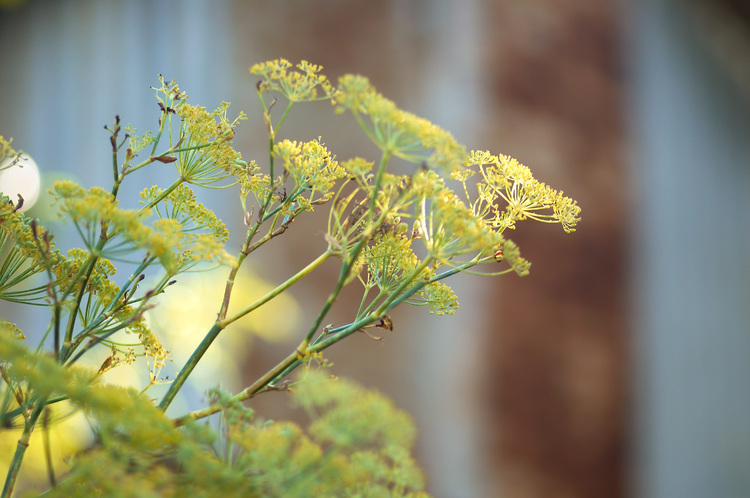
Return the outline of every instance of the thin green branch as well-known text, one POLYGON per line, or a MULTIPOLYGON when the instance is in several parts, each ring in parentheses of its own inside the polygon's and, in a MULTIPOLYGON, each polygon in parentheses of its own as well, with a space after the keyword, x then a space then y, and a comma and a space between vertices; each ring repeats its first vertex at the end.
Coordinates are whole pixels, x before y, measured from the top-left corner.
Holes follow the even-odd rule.
POLYGON ((143 206, 139 211, 143 212, 155 206, 160 202, 166 198, 185 181, 184 178, 181 177, 176 180, 168 187, 164 190, 156 197, 143 206))
POLYGON ((229 324, 246 315, 285 291, 295 283, 310 273, 332 255, 329 249, 299 272, 255 302, 226 319, 215 322, 204 338, 180 371, 176 379, 170 386, 159 405, 162 410, 166 410, 200 360, 218 336, 229 324))
POLYGON ((25 422, 23 431, 16 445, 16 450, 10 463, 4 486, 0 498, 8 498, 12 495, 25 453, 30 443, 30 439, 39 417, 42 413, 46 406, 45 400, 38 399, 29 417, 25 422))
MULTIPOLYGON (((240 402, 248 399, 256 394, 261 390, 275 378, 291 364, 303 356, 300 352, 294 351, 276 366, 270 370, 250 386, 231 398, 231 402, 240 402)), ((204 418, 220 411, 226 406, 224 403, 215 403, 203 409, 192 412, 173 420, 175 426, 181 426, 189 422, 204 418)))
POLYGON ((306 276, 328 259, 332 254, 331 250, 327 250, 316 259, 286 281, 253 303, 220 322, 221 328, 226 328, 228 325, 241 318, 258 308, 280 294, 306 276))
MULTIPOLYGON (((0 417, 0 423, 3 427, 7 427, 11 420, 19 416, 28 417, 28 407, 24 406, 21 406, 9 411, 3 413, 0 417)), ((68 396, 61 396, 55 398, 49 399, 46 403, 47 406, 56 403, 70 399, 68 396)))

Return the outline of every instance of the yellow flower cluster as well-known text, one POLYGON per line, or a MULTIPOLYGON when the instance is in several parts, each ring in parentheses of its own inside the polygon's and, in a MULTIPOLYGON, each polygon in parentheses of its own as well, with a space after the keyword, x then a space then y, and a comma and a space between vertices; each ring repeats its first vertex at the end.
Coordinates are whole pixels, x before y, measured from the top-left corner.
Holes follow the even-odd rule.
POLYGON ((412 189, 418 197, 417 208, 415 214, 419 231, 427 249, 432 256, 445 263, 455 256, 477 251, 482 252, 494 251, 502 246, 504 240, 500 232, 498 232, 468 206, 451 190, 445 185, 445 181, 433 171, 425 170, 415 175, 412 185, 412 189))
MULTIPOLYGON (((102 313, 107 312, 109 317, 97 325, 90 333, 94 335, 105 332, 110 328, 119 324, 127 324, 124 330, 128 333, 137 334, 140 343, 144 350, 143 355, 152 358, 154 362, 163 362, 167 359, 170 352, 164 349, 160 341, 156 338, 148 327, 145 320, 133 306, 126 303, 123 296, 115 303, 113 302, 120 291, 120 287, 109 278, 116 273, 116 269, 107 258, 98 257, 86 284, 86 292, 92 297, 84 302, 84 306, 81 313, 81 326, 88 327, 102 313)), ((56 265, 53 269, 58 287, 64 289, 70 284, 81 268, 86 263, 90 256, 90 252, 77 248, 68 251, 66 258, 56 265)), ((109 365, 110 369, 120 362, 118 357, 109 365)), ((71 301, 66 305, 72 305, 71 301)))
POLYGON ((484 219, 477 216, 455 193, 448 189, 444 189, 430 199, 424 199, 423 203, 429 202, 430 206, 429 214, 421 220, 422 224, 422 233, 428 247, 439 259, 445 259, 455 255, 467 252, 490 250, 500 246, 504 240, 500 234, 487 225, 484 219))
POLYGON ((342 162, 341 165, 346 171, 350 175, 358 179, 365 179, 372 170, 374 165, 374 163, 363 158, 359 157, 354 157, 342 162))
MULTIPOLYGON (((112 257, 118 257, 130 252, 133 246, 146 249, 150 255, 159 259, 169 274, 180 270, 180 251, 190 250, 192 260, 218 260, 223 261, 227 258, 222 248, 229 234, 223 224, 203 206, 197 203, 187 187, 177 189, 173 197, 169 198, 172 204, 166 208, 187 221, 186 213, 198 215, 198 220, 190 220, 191 226, 184 226, 179 219, 167 218, 156 220, 151 228, 145 224, 150 212, 119 209, 109 193, 97 187, 91 188, 88 192, 73 182, 63 181, 55 184, 50 193, 60 201, 60 212, 63 217, 72 220, 79 229, 89 249, 94 249, 99 241, 99 230, 102 225, 108 228, 108 240, 100 255, 112 257), (192 230, 207 230, 210 232, 194 234, 192 230), (180 208, 173 206, 176 199, 180 208)), ((162 191, 151 189, 142 194, 147 201, 150 195, 157 195, 162 191)))
POLYGON ((338 112, 351 111, 355 116, 371 140, 384 151, 411 162, 418 163, 426 162, 429 166, 441 168, 448 171, 460 167, 465 155, 465 150, 450 133, 427 120, 400 109, 392 102, 377 92, 366 77, 355 75, 346 75, 339 79, 339 92, 334 95, 333 100, 338 112), (370 124, 363 122, 361 114, 369 117, 370 124))
POLYGON ((159 103, 163 113, 168 114, 174 111, 175 107, 186 99, 187 95, 181 91, 179 87, 174 80, 170 81, 166 81, 161 73, 158 77, 161 86, 158 88, 152 86, 152 89, 156 90, 156 97, 159 103))
POLYGON ((265 78, 258 83, 258 92, 273 91, 278 92, 291 102, 298 102, 330 99, 335 90, 325 75, 319 74, 323 67, 304 61, 298 64, 292 70, 292 64, 284 59, 279 59, 256 64, 250 68, 250 73, 265 78), (324 94, 319 97, 319 90, 324 94))
POLYGON ((16 324, 8 322, 4 320, 0 320, 0 333, 6 334, 16 339, 21 340, 25 339, 26 337, 16 324))
MULTIPOLYGON (((109 304, 119 290, 118 286, 108 278, 116 273, 116 269, 108 259, 104 258, 98 258, 89 278, 86 287, 86 291, 93 295, 99 296, 105 305, 109 304)), ((90 254, 89 252, 79 248, 75 248, 68 251, 65 259, 55 266, 53 270, 56 278, 56 282, 59 287, 63 289, 67 288, 88 258, 90 254)))
MULTIPOLYGON (((4 160, 18 155, 18 153, 11 145, 13 139, 7 140, 0 134, 0 164, 2 164, 4 160)), ((12 164, 8 164, 4 169, 12 166, 12 164)))
POLYGON ((530 266, 531 266, 529 262, 520 256, 520 251, 515 243, 510 240, 506 240, 503 245, 503 248, 501 252, 496 254, 497 259, 501 259, 507 262, 511 268, 520 276, 526 276, 529 272, 530 266))
POLYGON ((282 161, 285 170, 299 188, 307 189, 326 195, 333 187, 335 182, 345 177, 347 173, 339 164, 331 152, 317 140, 306 142, 300 142, 284 140, 275 144, 274 149, 274 156, 282 161))
POLYGON ((370 281, 382 290, 388 293, 395 291, 405 279, 417 284, 425 284, 423 288, 413 295, 407 302, 416 305, 429 305, 431 313, 441 315, 454 313, 458 307, 457 298, 449 286, 439 282, 428 282, 436 274, 430 266, 417 270, 420 260, 413 251, 411 245, 412 241, 406 232, 407 228, 406 224, 395 224, 395 229, 390 231, 379 232, 368 247, 363 251, 362 262, 366 264, 370 281))
POLYGON ((249 194, 253 194, 258 202, 266 198, 271 187, 270 175, 266 174, 260 172, 260 167, 252 159, 250 162, 238 161, 234 163, 232 173, 236 182, 240 187, 240 197, 244 208, 245 200, 249 194))
MULTIPOLYGON (((279 59, 252 66, 250 73, 260 76, 257 88, 268 133, 268 174, 231 147, 237 125, 247 117, 227 118, 229 103, 224 102, 214 111, 188 104, 177 84, 160 76, 156 96, 161 111, 158 131, 137 136, 130 125, 122 138, 119 115, 110 131, 115 181, 111 192, 97 187, 86 189, 71 181, 57 182, 51 190, 61 218, 74 224, 84 246, 61 256, 47 230, 25 217, 8 197, 0 195, 0 300, 48 305, 54 318, 35 355, 18 340, 24 336, 16 326, 0 320, 0 353, 4 380, 14 395, 0 417, 2 424, 26 424, 21 449, 46 405, 65 398, 96 421, 101 446, 79 456, 76 465, 54 491, 66 496, 84 488, 104 494, 219 494, 311 496, 347 495, 422 496, 423 478, 409 452, 415 433, 410 418, 376 393, 343 381, 324 383, 322 373, 309 371, 310 365, 327 366, 321 351, 350 335, 374 327, 392 330, 391 310, 403 303, 425 306, 438 315, 455 313, 459 303, 444 279, 481 265, 503 267, 484 274, 528 273, 530 264, 503 232, 525 219, 560 224, 566 232, 574 231, 581 211, 574 201, 535 179, 530 170, 513 158, 484 151, 467 152, 448 131, 403 109, 377 92, 365 76, 345 75, 335 88, 314 64, 279 59), (212 406, 170 422, 163 414, 214 339, 227 325, 286 291, 331 257, 341 258, 338 281, 297 349, 235 397, 213 389, 212 406), (232 266, 215 321, 158 406, 132 391, 91 384, 105 371, 145 356, 151 385, 167 382, 158 378, 169 354, 148 327, 144 313, 179 274, 204 260, 232 266), (290 278, 233 314, 229 304, 237 299, 236 274, 242 262, 258 248, 284 233, 296 216, 331 201, 325 252, 290 278), (295 102, 330 100, 338 113, 349 112, 382 153, 378 165, 358 156, 339 163, 320 138, 310 141, 277 140, 277 133, 295 102), (214 189, 238 184, 247 232, 237 259, 222 249, 230 236, 224 223, 198 200, 190 184, 214 189), (264 391, 287 388, 312 418, 308 427, 258 421, 240 401, 264 391), (116 196, 126 175, 156 163, 175 165, 178 176, 166 190, 155 186, 141 192, 141 210, 120 209, 116 196), (323 321, 344 287, 357 278, 364 286, 359 308, 349 325, 323 327, 323 321), (108 356, 96 373, 74 368, 76 361, 98 344, 107 348, 108 356), (199 424, 183 424, 222 409, 221 434, 212 435, 199 424), (141 261, 120 288, 114 281, 116 260, 141 261), (288 101, 279 120, 273 110, 267 91, 277 92, 288 101), (280 381, 301 363, 307 365, 306 382, 280 381), (389 163, 396 157, 413 163, 408 174, 393 174, 389 163), (160 264, 167 271, 153 284, 144 279, 160 264), (43 271, 48 281, 24 286, 18 284, 43 271), (44 341, 54 343, 54 355, 43 354, 44 341), (143 149, 151 149, 139 164, 130 162, 143 149), (252 192, 257 204, 248 211, 246 202, 252 192), (138 335, 138 341, 119 338, 118 333, 138 335), (124 163, 118 151, 127 143, 124 163), (165 461, 178 464, 178 474, 165 461), (233 451, 206 451, 218 447, 233 451)), ((10 142, 0 136, 0 161, 17 155, 10 142)))
MULTIPOLYGON (((273 156, 283 161, 286 175, 292 178, 297 188, 304 186, 322 192, 331 192, 335 182, 347 177, 357 185, 352 188, 340 187, 329 216, 327 240, 331 249, 342 257, 364 238, 369 240, 354 267, 356 275, 365 266, 369 267, 370 279, 383 290, 392 289, 394 282, 413 277, 413 282, 438 279, 433 272, 441 265, 467 268, 478 264, 504 260, 516 274, 528 273, 529 263, 520 256, 517 246, 503 237, 504 230, 525 219, 561 224, 566 232, 573 231, 581 210, 572 199, 534 179, 529 170, 512 158, 483 151, 466 152, 450 133, 430 122, 402 109, 376 91, 366 76, 343 75, 335 92, 324 77, 318 74, 321 68, 304 62, 293 69, 291 63, 282 59, 252 66, 251 73, 264 76, 258 91, 278 91, 291 102, 319 99, 315 88, 323 88, 338 112, 350 111, 369 138, 385 153, 380 167, 375 172, 372 162, 360 157, 349 159, 338 165, 318 141, 303 143, 286 140, 274 144, 273 156), (410 246, 417 237, 421 238, 433 263, 424 275, 408 275, 409 271, 420 265, 410 246), (388 159, 393 156, 421 165, 411 177, 386 172, 388 159), (461 197, 447 186, 441 171, 464 186, 461 197), (415 230, 407 236, 401 218, 413 218, 415 230), (470 195, 469 180, 478 173, 482 178, 473 184, 474 195, 470 195)), ((435 312, 440 305, 443 313, 455 308, 455 297, 447 286, 435 281, 410 299, 428 301, 435 312)), ((296 209, 307 201, 300 199, 296 209)), ((277 194, 276 201, 287 196, 277 194)))
POLYGON ((412 418, 383 395, 345 380, 328 380, 322 371, 309 371, 307 381, 297 383, 292 395, 296 406, 301 406, 311 416, 304 428, 292 422, 263 420, 241 403, 222 400, 221 431, 209 430, 205 424, 192 424, 179 428, 149 399, 134 390, 96 382, 96 371, 61 366, 47 355, 35 355, 20 342, 0 333, 0 357, 13 359, 3 367, 11 383, 24 393, 28 384, 44 396, 64 396, 75 407, 82 408, 96 426, 100 443, 77 455, 75 465, 57 485, 54 493, 60 496, 76 496, 93 492, 106 496, 396 496, 424 498, 424 476, 411 455, 416 433, 412 418), (228 452, 214 451, 217 447, 232 448, 228 452))
POLYGON ((45 228, 37 223, 33 229, 31 220, 20 212, 9 197, 2 195, 0 199, 0 230, 4 237, 10 237, 14 244, 14 249, 18 250, 31 262, 31 266, 41 268, 46 264, 53 265, 57 263, 61 257, 55 246, 51 236, 47 234, 45 228))
MULTIPOLYGON (((111 444, 117 431, 126 431, 128 435, 128 442, 134 446, 149 446, 149 450, 139 455, 150 454, 167 445, 173 443, 179 436, 173 425, 153 403, 139 396, 134 390, 112 385, 95 383, 96 372, 82 368, 72 368, 62 365, 46 354, 35 354, 18 341, 9 340, 0 333, 0 357, 12 359, 6 366, 5 370, 14 385, 33 386, 36 395, 46 398, 54 394, 68 397, 71 403, 86 410, 87 416, 96 417, 98 429, 109 434, 103 440, 111 444)), ((107 473, 113 469, 105 466, 98 468, 97 474, 111 478, 107 473)), ((76 495, 77 486, 73 486, 65 495, 76 495)), ((103 455, 99 455, 99 463, 106 460, 103 455)))
POLYGON ((156 142, 156 138, 153 136, 151 131, 147 131, 141 135, 137 135, 137 129, 131 125, 127 125, 125 130, 129 138, 129 153, 133 155, 137 154, 139 151, 156 142))
POLYGON ((560 223, 566 232, 572 232, 580 217, 580 208, 575 201, 534 178, 529 168, 519 163, 516 159, 503 155, 493 155, 485 151, 472 151, 464 165, 468 167, 477 167, 483 179, 477 185, 479 197, 474 206, 476 212, 485 214, 491 209, 492 215, 488 217, 488 222, 497 229, 514 228, 517 221, 528 219, 549 223, 560 223), (495 203, 501 198, 507 206, 503 208, 495 203))
MULTIPOLYGON (((225 225, 215 214, 203 204, 197 201, 195 194, 188 186, 181 184, 166 197, 161 204, 155 205, 153 209, 160 218, 175 220, 179 223, 180 231, 191 232, 205 232, 216 238, 218 242, 225 243, 229 237, 229 233, 225 225)), ((163 194, 163 190, 155 186, 145 190, 141 193, 142 203, 146 204, 163 194)))
MULTIPOLYGON (((174 250, 180 252, 178 267, 181 271, 201 261, 214 261, 222 263, 229 263, 234 260, 223 248, 229 237, 229 233, 224 223, 209 209, 197 200, 194 193, 187 185, 181 184, 166 197, 161 203, 154 206, 153 210, 160 219, 154 223, 154 228, 158 230, 166 240, 171 241, 174 250)), ((162 194, 163 190, 156 187, 152 187, 141 192, 142 203, 147 204, 162 194)))
POLYGON ((176 165, 179 175, 188 183, 203 186, 208 186, 238 173, 248 165, 242 161, 241 154, 232 148, 232 141, 234 130, 240 121, 248 119, 242 111, 232 122, 227 117, 227 110, 230 104, 224 101, 215 111, 209 113, 204 106, 192 106, 184 102, 177 107, 176 111, 182 120, 180 131, 182 142, 176 165))

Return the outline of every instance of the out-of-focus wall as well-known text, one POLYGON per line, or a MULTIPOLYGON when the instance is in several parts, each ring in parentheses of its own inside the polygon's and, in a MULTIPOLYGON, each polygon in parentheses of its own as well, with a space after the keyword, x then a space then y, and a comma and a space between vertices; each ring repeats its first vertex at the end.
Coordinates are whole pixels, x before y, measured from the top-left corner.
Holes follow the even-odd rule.
POLYGON ((488 414, 498 424, 489 424, 492 461, 498 468, 496 485, 509 497, 615 497, 625 495, 627 360, 624 247, 626 232, 624 203, 627 196, 621 94, 625 78, 620 60, 620 25, 612 2, 534 0, 525 2, 488 2, 488 18, 494 20, 486 44, 488 80, 494 113, 490 122, 496 147, 528 164, 539 178, 578 200, 582 208, 582 220, 574 234, 564 234, 558 227, 529 223, 508 234, 532 262, 531 275, 522 279, 496 279, 494 289, 481 299, 489 320, 483 339, 486 363, 482 370, 488 414))
POLYGON ((750 398, 746 389, 750 375, 750 266, 747 256, 750 252, 750 76, 750 12, 746 1, 659 0, 634 2, 629 33, 629 64, 632 78, 629 92, 631 133, 637 147, 631 174, 633 190, 632 307, 636 337, 634 352, 634 460, 637 464, 633 491, 644 497, 715 496, 750 496, 750 398))

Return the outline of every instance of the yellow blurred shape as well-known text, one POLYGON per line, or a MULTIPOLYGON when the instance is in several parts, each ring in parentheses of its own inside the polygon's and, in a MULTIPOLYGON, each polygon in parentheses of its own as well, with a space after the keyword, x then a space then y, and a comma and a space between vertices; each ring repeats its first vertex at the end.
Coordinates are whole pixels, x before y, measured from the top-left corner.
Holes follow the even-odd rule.
MULTIPOLYGON (((217 319, 229 272, 229 268, 219 268, 214 270, 184 274, 177 277, 177 283, 169 287, 158 298, 158 305, 147 313, 151 329, 168 350, 172 351, 172 357, 177 365, 182 364, 192 353, 217 319)), ((230 384, 239 377, 238 363, 242 361, 252 347, 252 337, 274 342, 287 340, 297 332, 301 314, 300 306, 289 294, 283 293, 227 327, 206 353, 192 375, 194 379, 215 379, 230 384)), ((246 307, 272 291, 274 286, 248 270, 239 272, 235 280, 228 316, 246 307)))
MULTIPOLYGON (((228 267, 212 270, 181 275, 175 285, 169 287, 163 295, 159 296, 158 306, 149 312, 151 323, 158 335, 163 333, 175 338, 192 337, 197 333, 202 335, 212 326, 217 317, 229 271, 228 267)), ((301 313, 299 304, 285 292, 229 326, 223 335, 238 335, 251 334, 268 341, 282 341, 288 339, 297 329, 301 313)), ((236 279, 230 303, 229 316, 254 302, 273 290, 274 286, 258 277, 249 271, 241 271, 236 279)))
MULTIPOLYGON (((50 406, 51 411, 49 429, 50 452, 52 457, 53 468, 58 479, 70 469, 69 461, 71 456, 92 444, 93 438, 90 428, 83 414, 80 410, 73 412, 70 406, 65 400, 50 406)), ((17 489, 20 491, 27 487, 44 486, 48 485, 47 462, 44 454, 43 427, 41 420, 32 434, 30 444, 26 451, 20 473, 17 489)), ((0 467, 7 469, 16 450, 17 443, 21 435, 22 428, 0 430, 0 467)))

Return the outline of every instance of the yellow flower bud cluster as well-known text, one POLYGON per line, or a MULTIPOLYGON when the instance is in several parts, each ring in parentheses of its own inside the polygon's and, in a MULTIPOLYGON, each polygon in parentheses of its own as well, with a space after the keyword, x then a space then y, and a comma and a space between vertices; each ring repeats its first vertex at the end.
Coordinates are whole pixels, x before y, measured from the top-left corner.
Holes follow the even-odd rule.
POLYGON ((263 80, 258 83, 258 92, 274 91, 279 93, 291 102, 300 102, 330 99, 335 90, 325 75, 319 74, 323 67, 303 61, 293 68, 291 63, 283 58, 271 61, 256 64, 249 69, 251 74, 262 76, 263 80), (323 95, 319 96, 319 89, 323 95))
POLYGON ((284 140, 275 144, 274 149, 274 155, 283 162, 284 169, 293 180, 297 188, 305 189, 325 195, 332 189, 335 183, 346 176, 346 172, 339 164, 334 157, 319 140, 315 140, 307 142, 284 140))

